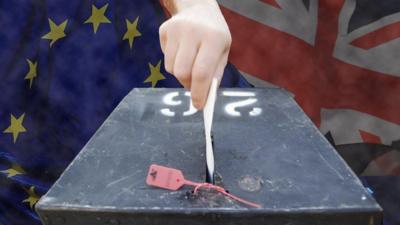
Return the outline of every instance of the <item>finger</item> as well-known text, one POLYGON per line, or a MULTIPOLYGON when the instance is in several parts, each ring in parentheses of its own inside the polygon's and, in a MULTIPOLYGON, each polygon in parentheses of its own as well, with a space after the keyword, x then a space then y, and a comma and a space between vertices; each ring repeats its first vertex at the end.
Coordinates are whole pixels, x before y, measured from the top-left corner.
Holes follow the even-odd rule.
POLYGON ((191 93, 193 104, 197 109, 202 109, 204 106, 207 98, 210 85, 218 64, 220 60, 221 56, 221 52, 214 48, 213 49, 213 45, 206 43, 200 47, 193 66, 192 72, 191 93))
POLYGON ((165 50, 167 41, 166 22, 164 22, 159 28, 159 32, 160 46, 163 53, 165 54, 165 50))
POLYGON ((191 83, 192 69, 194 62, 195 59, 199 49, 199 43, 193 43, 192 39, 185 38, 179 43, 179 48, 177 52, 174 64, 173 73, 174 75, 185 88, 190 89, 191 83))
POLYGON ((166 45, 164 56, 165 60, 165 67, 166 71, 172 74, 173 72, 174 63, 178 47, 178 42, 175 37, 170 35, 166 38, 168 39, 166 45))

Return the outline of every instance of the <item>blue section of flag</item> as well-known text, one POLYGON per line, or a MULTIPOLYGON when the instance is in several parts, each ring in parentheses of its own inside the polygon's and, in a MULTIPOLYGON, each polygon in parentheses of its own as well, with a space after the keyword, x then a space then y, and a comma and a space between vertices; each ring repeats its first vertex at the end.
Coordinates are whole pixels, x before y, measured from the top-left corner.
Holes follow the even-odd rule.
MULTIPOLYGON (((152 83, 144 83, 150 74, 149 63, 155 66, 161 61, 161 73, 167 78, 157 82, 156 87, 181 87, 175 78, 164 70, 162 53, 159 46, 158 27, 165 19, 159 1, 139 0, 119 0, 113 1, 97 0, 91 1, 69 0, 54 0, 44 1, 22 0, 14 1, 0 0, 0 91, 0 224, 41 224, 31 205, 48 189, 123 97, 134 87, 150 87, 152 83), (95 35, 92 23, 83 23, 91 16, 93 3, 98 9, 108 4, 105 15, 112 23, 101 23, 95 35), (50 18, 56 26, 68 21, 64 31, 66 36, 57 40, 50 46, 51 41, 41 38, 51 31, 49 23, 50 18), (138 19, 137 28, 142 35, 134 39, 131 49, 128 40, 122 40, 127 31, 126 20, 133 22, 138 19), (28 61, 36 65, 37 76, 29 75, 30 67, 28 61)), ((243 79, 232 65, 227 66, 221 86, 249 87, 248 83, 243 79)))
POLYGON ((360 178, 366 188, 367 187, 373 191, 373 196, 377 201, 383 209, 384 211, 383 225, 396 225, 400 224, 400 214, 399 216, 400 208, 400 193, 398 189, 400 186, 400 177, 394 176, 361 176, 360 178))
POLYGON ((400 12, 400 5, 398 0, 386 0, 382 1, 370 0, 354 0, 356 3, 356 7, 353 13, 349 22, 348 29, 349 33, 363 26, 367 25, 380 19, 386 16, 400 12))

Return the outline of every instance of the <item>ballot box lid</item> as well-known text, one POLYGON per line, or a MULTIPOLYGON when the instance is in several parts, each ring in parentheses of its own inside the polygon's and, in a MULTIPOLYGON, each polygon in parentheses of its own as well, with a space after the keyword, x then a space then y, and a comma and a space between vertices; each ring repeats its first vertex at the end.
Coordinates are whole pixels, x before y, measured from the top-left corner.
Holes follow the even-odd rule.
POLYGON ((215 191, 204 189, 194 195, 192 186, 173 191, 153 187, 146 185, 146 175, 151 164, 157 164, 181 170, 187 180, 204 183, 206 171, 204 126, 202 112, 195 109, 190 102, 190 93, 182 89, 133 89, 114 110, 48 192, 35 206, 43 224, 175 224, 320 224, 381 225, 382 210, 351 170, 287 92, 279 88, 255 89, 222 89, 218 91, 212 130, 214 144, 216 183, 238 197, 261 204, 261 208, 250 207, 215 191))

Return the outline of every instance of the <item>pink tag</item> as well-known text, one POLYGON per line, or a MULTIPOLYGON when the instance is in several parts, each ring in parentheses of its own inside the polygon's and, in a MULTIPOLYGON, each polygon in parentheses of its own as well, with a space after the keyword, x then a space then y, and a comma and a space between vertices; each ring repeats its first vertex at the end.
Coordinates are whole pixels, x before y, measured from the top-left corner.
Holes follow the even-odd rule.
POLYGON ((146 182, 148 185, 166 189, 171 190, 177 190, 181 188, 185 183, 185 180, 183 175, 181 171, 176 169, 166 167, 157 165, 156 164, 152 164, 149 169, 147 177, 146 182))
POLYGON ((195 186, 194 193, 196 193, 199 188, 203 188, 212 189, 223 194, 224 195, 229 197, 244 204, 261 209, 261 205, 240 198, 227 192, 224 188, 214 185, 207 183, 198 183, 186 180, 185 179, 181 171, 179 170, 154 164, 152 164, 149 169, 146 180, 146 182, 148 185, 170 190, 176 190, 180 189, 184 185, 195 186))

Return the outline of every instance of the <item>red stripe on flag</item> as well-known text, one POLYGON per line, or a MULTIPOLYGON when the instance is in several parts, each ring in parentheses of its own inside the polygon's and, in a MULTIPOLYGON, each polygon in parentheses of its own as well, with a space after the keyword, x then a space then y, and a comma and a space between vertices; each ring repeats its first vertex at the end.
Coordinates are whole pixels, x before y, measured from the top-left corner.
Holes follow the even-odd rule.
POLYGON ((314 46, 310 45, 298 38, 250 19, 226 8, 222 7, 223 12, 230 27, 233 40, 229 60, 241 70, 269 82, 284 88, 295 94, 296 100, 311 119, 319 126, 320 122, 320 108, 346 108, 366 113, 400 125, 400 81, 398 77, 390 76, 359 67, 339 60, 333 57, 333 52, 338 32, 338 18, 343 1, 319 1, 317 34, 314 46))
POLYGON ((277 8, 281 9, 281 8, 278 3, 274 0, 258 0, 260 1, 268 4, 277 8))
POLYGON ((364 143, 382 144, 380 143, 382 143, 380 137, 371 133, 361 130, 359 130, 359 132, 364 143))
POLYGON ((378 46, 387 42, 395 39, 400 38, 400 22, 395 22, 397 23, 390 24, 382 28, 378 29, 352 41, 351 44, 357 47, 364 49, 369 49, 378 46))

